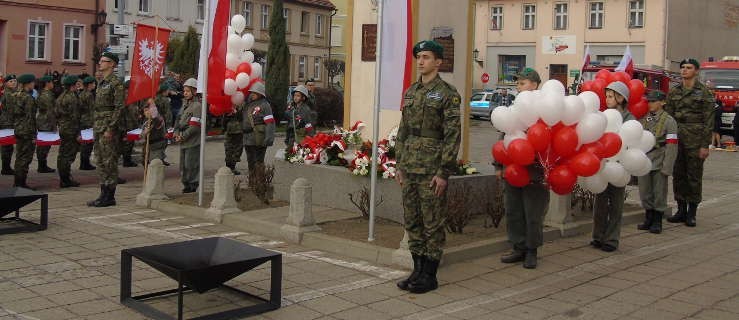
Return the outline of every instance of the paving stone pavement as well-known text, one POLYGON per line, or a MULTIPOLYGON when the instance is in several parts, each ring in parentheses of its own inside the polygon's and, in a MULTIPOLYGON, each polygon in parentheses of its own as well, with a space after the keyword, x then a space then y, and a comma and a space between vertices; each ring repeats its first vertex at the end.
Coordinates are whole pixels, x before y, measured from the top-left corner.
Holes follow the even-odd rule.
MULTIPOLYGON (((658 235, 637 231, 634 225, 623 226, 621 248, 612 254, 589 248, 589 235, 555 240, 542 246, 539 268, 532 270, 500 263, 497 254, 443 267, 439 273, 441 288, 428 294, 417 295, 398 290, 393 283, 407 273, 394 267, 375 265, 243 232, 225 225, 134 207, 135 196, 140 190, 140 181, 119 186, 118 206, 103 209, 89 208, 83 204, 98 194, 94 183, 62 191, 53 187, 54 180, 42 189, 50 194, 50 227, 44 232, 0 235, 0 320, 19 319, 147 319, 119 303, 120 251, 127 248, 215 236, 224 236, 283 253, 283 307, 249 319, 510 319, 514 320, 537 319, 739 319, 739 215, 734 214, 739 190, 739 154, 714 152, 706 165, 704 202, 699 209, 698 227, 692 228, 668 223, 664 232, 658 235)), ((202 295, 189 294, 185 297, 186 317, 192 317, 247 304, 229 292, 216 290, 202 295)), ((134 293, 139 294, 173 288, 177 284, 137 260, 134 264, 134 293)), ((229 284, 266 298, 269 287, 269 269, 268 264, 237 278, 229 284)), ((170 314, 176 312, 176 299, 165 298, 152 301, 151 305, 170 314)), ((167 193, 178 194, 180 186, 176 177, 170 174, 166 184, 167 193)), ((7 187, 7 177, 0 177, 0 188, 7 187)), ((44 175, 34 175, 34 181, 45 182, 44 175)), ((176 148, 170 149, 170 158, 177 159, 176 148)), ((33 206, 22 213, 33 215, 33 206)), ((638 201, 631 192, 629 201, 638 201)), ((135 171, 126 171, 133 178, 135 171)), ((484 131, 472 131, 483 136, 484 131)))

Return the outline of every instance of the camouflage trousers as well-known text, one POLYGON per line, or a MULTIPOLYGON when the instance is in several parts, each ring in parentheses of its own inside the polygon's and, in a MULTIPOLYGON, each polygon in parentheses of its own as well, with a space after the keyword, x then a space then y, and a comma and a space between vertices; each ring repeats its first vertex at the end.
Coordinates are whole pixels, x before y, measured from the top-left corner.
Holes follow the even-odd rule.
POLYGON ((255 146, 245 146, 247 160, 249 173, 253 172, 257 165, 258 164, 264 164, 265 154, 266 156, 267 147, 255 146))
POLYGON ((167 140, 163 140, 159 141, 153 141, 155 142, 150 141, 148 147, 148 164, 154 159, 159 159, 163 161, 165 157, 165 152, 167 144, 167 140))
POLYGON ((57 158, 57 167, 60 177, 69 176, 71 173, 71 166, 75 159, 80 147, 79 143, 76 139, 76 135, 72 135, 68 136, 61 136, 61 143, 59 148, 59 152, 57 158))
POLYGON ((592 238, 606 244, 617 247, 619 243, 625 197, 625 187, 617 187, 609 184, 603 192, 596 195, 594 204, 593 221, 593 231, 592 238))
POLYGON ((673 190, 675 201, 684 201, 697 204, 702 201, 702 183, 704 160, 699 158, 699 149, 690 148, 686 148, 681 144, 679 144, 677 157, 674 165, 673 176, 673 190))
POLYGON ((238 162, 240 162, 244 146, 243 145, 243 134, 226 134, 224 143, 225 155, 225 163, 228 165, 235 164, 238 162))
POLYGON ((51 148, 51 146, 37 146, 36 149, 36 156, 38 161, 46 161, 51 148))
POLYGON ((35 147, 35 145, 32 138, 23 138, 16 136, 16 143, 15 147, 16 153, 16 157, 14 165, 15 173, 15 177, 26 177, 28 173, 29 166, 32 161, 35 147))
POLYGON ((101 185, 112 186, 117 185, 118 173, 118 163, 120 147, 121 142, 118 134, 114 133, 112 138, 108 140, 105 139, 102 134, 97 134, 96 132, 94 139, 94 150, 97 167, 96 171, 97 171, 101 185))
POLYGON ((549 202, 549 191, 545 185, 541 183, 533 183, 523 187, 515 187, 505 182, 504 197, 504 203, 507 234, 509 242, 514 250, 523 251, 527 249, 535 249, 541 246, 543 242, 543 221, 549 202))
POLYGON ((441 197, 437 197, 429 186, 434 175, 416 174, 406 174, 404 183, 402 187, 402 195, 404 211, 404 219, 405 229, 408 235, 409 250, 414 254, 428 257, 435 260, 441 259, 446 239, 445 226, 447 217, 446 194, 441 197))
POLYGON ((664 175, 660 170, 654 170, 646 175, 638 177, 638 181, 639 193, 642 207, 646 210, 653 210, 661 212, 665 212, 667 208, 667 194, 668 176, 664 175))

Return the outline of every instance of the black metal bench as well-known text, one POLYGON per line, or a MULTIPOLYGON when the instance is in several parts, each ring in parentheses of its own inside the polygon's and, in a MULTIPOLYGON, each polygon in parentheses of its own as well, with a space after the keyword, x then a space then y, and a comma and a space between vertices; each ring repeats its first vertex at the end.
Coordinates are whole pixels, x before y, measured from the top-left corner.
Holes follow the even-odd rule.
POLYGON ((5 234, 21 232, 28 232, 46 230, 48 223, 48 195, 44 193, 23 188, 14 187, 9 189, 0 190, 0 234, 5 234), (20 208, 41 199, 40 216, 40 222, 36 223, 20 217, 20 208), (5 217, 14 212, 14 216, 5 217))

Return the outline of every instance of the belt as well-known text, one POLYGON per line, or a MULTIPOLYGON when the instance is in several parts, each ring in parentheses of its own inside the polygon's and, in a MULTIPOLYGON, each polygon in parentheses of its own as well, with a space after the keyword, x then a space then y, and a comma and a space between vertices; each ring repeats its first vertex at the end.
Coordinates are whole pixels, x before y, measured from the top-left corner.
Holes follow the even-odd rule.
POLYGON ((413 136, 429 138, 440 140, 443 139, 443 134, 440 132, 427 129, 424 129, 412 128, 410 129, 409 130, 409 135, 413 136))

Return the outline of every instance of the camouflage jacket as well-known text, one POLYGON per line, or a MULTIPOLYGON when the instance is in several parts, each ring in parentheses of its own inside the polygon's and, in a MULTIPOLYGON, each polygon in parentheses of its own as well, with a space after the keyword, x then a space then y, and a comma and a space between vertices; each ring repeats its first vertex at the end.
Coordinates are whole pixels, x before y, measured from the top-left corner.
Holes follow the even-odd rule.
POLYGON ((78 112, 80 119, 80 125, 82 129, 90 128, 94 125, 93 118, 93 106, 95 99, 93 92, 88 90, 83 90, 79 95, 78 112))
POLYGON ((244 139, 244 145, 249 146, 269 147, 273 145, 275 133, 275 119, 270 105, 267 99, 262 98, 251 102, 247 105, 246 109, 243 113, 243 126, 245 134, 244 139))
POLYGON ((74 92, 66 90, 56 99, 56 113, 58 116, 59 133, 61 137, 76 137, 80 135, 81 126, 80 123, 80 107, 79 109, 80 100, 74 92))
POLYGON ((643 117, 640 121, 645 129, 654 134, 656 142, 654 147, 646 154, 652 163, 652 170, 660 170, 666 176, 672 175, 674 163, 677 156, 678 129, 676 121, 664 111, 661 110, 656 112, 650 112, 643 117))
POLYGON ((457 171, 457 157, 461 141, 460 108, 461 99, 455 87, 447 83, 438 76, 427 84, 423 84, 420 80, 412 85, 404 94, 402 115, 397 136, 396 155, 397 167, 405 173, 416 174, 432 174, 446 179, 457 171))
POLYGON ((11 129, 14 127, 13 120, 12 111, 14 104, 14 94, 18 91, 6 89, 4 93, 0 99, 0 129, 11 129))
POLYGON ((245 104, 241 104, 239 105, 233 105, 234 112, 223 115, 223 125, 225 134, 232 134, 234 135, 243 134, 244 130, 242 124, 244 112, 245 104))
POLYGON ((143 108, 142 105, 146 102, 142 100, 128 105, 124 109, 121 114, 120 123, 120 130, 126 132, 138 128, 142 127, 142 112, 143 108))
POLYGON ((158 111, 160 115, 163 119, 165 123, 165 127, 174 127, 173 122, 173 117, 171 104, 169 98, 159 94, 155 98, 155 102, 158 111))
POLYGON ((50 90, 43 90, 38 97, 37 102, 38 112, 36 117, 37 131, 56 131, 56 116, 54 111, 55 109, 55 98, 53 92, 50 90))
POLYGON ((12 110, 12 116, 15 132, 16 138, 35 139, 37 131, 36 126, 36 101, 29 92, 19 91, 14 94, 14 104, 12 110))
POLYGON ((125 91, 122 81, 114 74, 110 74, 98 83, 95 99, 94 108, 94 124, 93 128, 95 133, 101 134, 107 131, 116 131, 120 130, 121 120, 122 114, 124 110, 125 91))
POLYGON ((195 147, 200 145, 200 135, 204 122, 201 113, 201 102, 195 98, 188 100, 183 100, 183 110, 180 115, 175 130, 182 138, 180 143, 182 148, 188 148, 195 147))
POLYGON ((679 143, 688 148, 696 149, 699 148, 707 148, 711 143, 712 131, 714 127, 715 100, 714 95, 704 84, 696 81, 694 86, 690 89, 686 88, 681 84, 671 90, 667 97, 667 103, 665 106, 665 111, 674 118, 678 125, 679 143))

